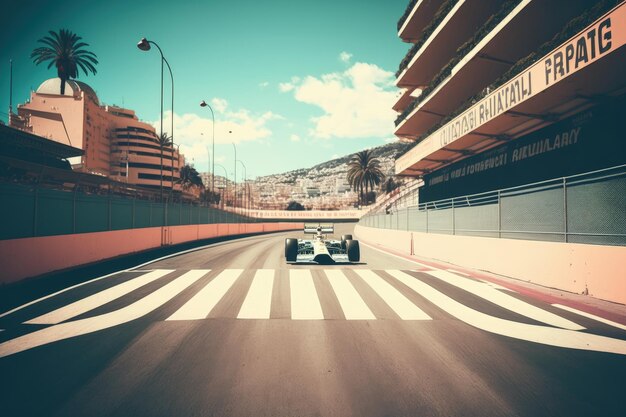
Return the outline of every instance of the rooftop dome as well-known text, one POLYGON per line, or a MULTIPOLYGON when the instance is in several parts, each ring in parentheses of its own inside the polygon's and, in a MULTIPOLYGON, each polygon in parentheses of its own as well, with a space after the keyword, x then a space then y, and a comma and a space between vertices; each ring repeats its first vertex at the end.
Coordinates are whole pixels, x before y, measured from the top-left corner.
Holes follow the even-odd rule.
MULTIPOLYGON (((74 96, 79 95, 82 90, 85 94, 85 95, 90 97, 95 103, 99 105, 99 100, 94 90, 86 84, 82 82, 74 80, 65 80, 65 87, 64 96, 74 96)), ((36 93, 41 94, 56 95, 60 95, 61 78, 52 78, 45 81, 37 88, 36 93)))

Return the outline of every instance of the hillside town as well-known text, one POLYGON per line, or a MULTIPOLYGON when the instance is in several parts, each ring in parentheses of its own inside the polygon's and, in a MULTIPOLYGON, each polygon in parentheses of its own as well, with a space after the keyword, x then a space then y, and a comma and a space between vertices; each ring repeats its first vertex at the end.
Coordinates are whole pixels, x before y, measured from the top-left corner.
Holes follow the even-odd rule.
MULTIPOLYGON (((316 165, 312 167, 259 177, 245 182, 245 186, 238 182, 237 199, 237 205, 256 209, 277 210, 284 210, 292 202, 300 203, 306 210, 338 210, 352 208, 359 205, 358 198, 358 190, 354 190, 348 179, 348 163, 352 155, 346 155, 316 165)), ((399 142, 395 142, 376 147, 371 149, 372 156, 378 159, 382 171, 385 177, 394 177, 394 159, 406 150, 406 144, 399 142)), ((215 186, 225 206, 231 206, 233 202, 234 182, 216 174, 215 179, 215 186)), ((210 172, 200 172, 204 184, 211 184, 211 177, 210 172)))

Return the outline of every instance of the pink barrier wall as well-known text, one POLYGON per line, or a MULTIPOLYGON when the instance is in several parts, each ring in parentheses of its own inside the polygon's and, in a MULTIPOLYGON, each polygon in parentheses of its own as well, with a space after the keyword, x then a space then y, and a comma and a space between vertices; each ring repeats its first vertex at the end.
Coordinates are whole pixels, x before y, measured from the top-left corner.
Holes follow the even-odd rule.
POLYGON ((576 293, 588 294, 594 297, 620 303, 626 304, 626 276, 624 269, 626 254, 626 247, 507 239, 431 234, 364 227, 357 225, 354 234, 365 243, 374 243, 404 253, 440 260, 469 268, 483 270, 546 286, 576 293))
POLYGON ((303 229, 303 223, 255 223, 251 224, 215 224, 144 228, 113 231, 5 240, 0 241, 0 283, 14 282, 26 278, 136 252, 159 247, 163 244, 175 244, 220 236, 267 232, 271 231, 303 229))

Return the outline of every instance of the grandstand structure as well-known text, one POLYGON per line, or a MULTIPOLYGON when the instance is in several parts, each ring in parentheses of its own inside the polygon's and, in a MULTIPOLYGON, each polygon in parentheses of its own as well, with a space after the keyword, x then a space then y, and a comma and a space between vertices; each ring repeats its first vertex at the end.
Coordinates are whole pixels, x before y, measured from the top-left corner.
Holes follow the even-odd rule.
MULTIPOLYGON (((397 137, 415 142, 412 147, 396 161, 396 174, 420 181, 418 203, 399 214, 394 227, 428 232, 600 244, 626 244, 625 198, 626 192, 626 145, 623 139, 623 121, 626 116, 626 79, 623 75, 626 58, 626 2, 614 0, 560 0, 548 1, 526 0, 413 0, 398 23, 398 38, 412 45, 398 68, 396 83, 403 92, 393 107, 398 113, 395 131, 397 137)), ((389 215, 380 210, 364 221, 370 225, 395 224, 372 218, 389 215)), ((399 208, 408 204, 396 203, 399 208)))

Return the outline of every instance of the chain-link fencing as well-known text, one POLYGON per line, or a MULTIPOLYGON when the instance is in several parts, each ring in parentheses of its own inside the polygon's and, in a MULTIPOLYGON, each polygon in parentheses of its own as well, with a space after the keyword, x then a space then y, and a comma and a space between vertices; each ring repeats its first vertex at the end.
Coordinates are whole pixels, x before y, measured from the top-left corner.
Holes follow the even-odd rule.
POLYGON ((215 208, 180 202, 161 203, 132 196, 125 196, 113 194, 91 194, 77 187, 72 191, 42 187, 35 184, 6 183, 0 183, 0 240, 30 237, 93 232, 151 227, 199 224, 230 223, 250 223, 258 220, 232 212, 228 212, 215 208))
POLYGON ((608 169, 484 193, 424 203, 402 209, 402 202, 387 208, 387 212, 370 213, 360 220, 361 225, 372 227, 430 233, 580 243, 611 245, 626 245, 626 164, 608 169))

